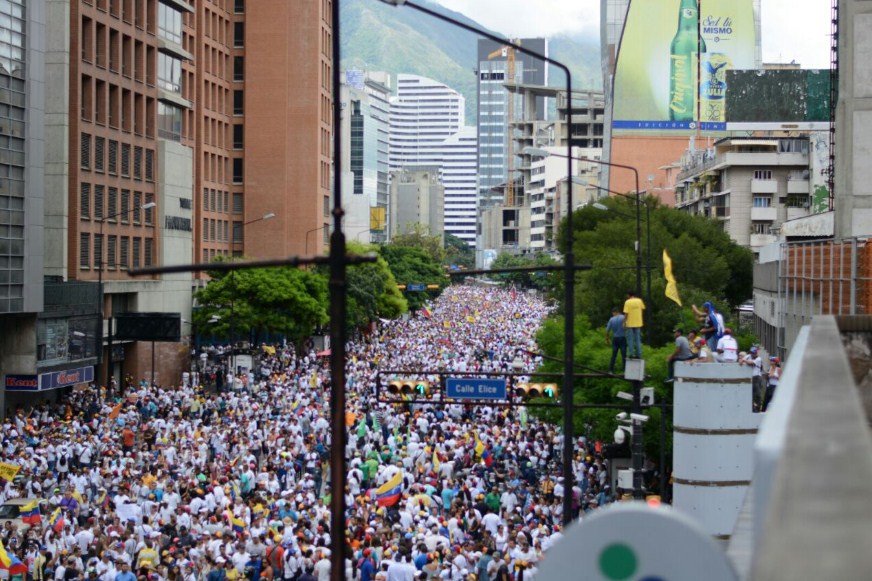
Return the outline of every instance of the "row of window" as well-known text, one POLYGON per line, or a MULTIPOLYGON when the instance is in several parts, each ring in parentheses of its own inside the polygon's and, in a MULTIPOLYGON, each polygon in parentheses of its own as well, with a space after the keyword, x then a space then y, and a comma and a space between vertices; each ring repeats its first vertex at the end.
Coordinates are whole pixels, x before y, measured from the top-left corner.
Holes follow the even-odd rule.
POLYGON ((84 16, 81 23, 81 57, 83 61, 121 74, 138 82, 150 85, 154 84, 153 74, 156 55, 156 48, 130 35, 84 16))
POLYGON ((80 233, 80 268, 84 270, 93 268, 98 269, 103 268, 109 270, 133 268, 152 266, 154 253, 154 239, 148 238, 110 235, 105 236, 98 234, 80 233), (104 250, 104 237, 106 242, 106 247, 104 250))
POLYGON ((141 206, 153 201, 153 194, 148 192, 133 191, 114 187, 108 187, 103 184, 92 184, 84 181, 80 186, 80 198, 79 211, 81 220, 100 220, 112 218, 118 220, 123 224, 131 223, 138 225, 144 221, 145 225, 149 226, 153 224, 153 208, 142 210, 141 206))
POLYGON ((140 92, 124 88, 84 74, 81 80, 81 115, 82 119, 138 135, 144 135, 150 138, 154 137, 154 125, 155 99, 140 92))
POLYGON ((203 211, 221 213, 227 213, 242 214, 244 209, 243 204, 243 193, 233 193, 232 198, 232 209, 229 203, 231 198, 229 192, 207 188, 203 188, 203 211))
POLYGON ((132 177, 137 180, 144 180, 150 182, 154 180, 154 150, 117 141, 100 136, 93 136, 87 133, 82 133, 80 139, 80 169, 101 173, 106 172, 110 175, 120 175, 124 177, 132 177), (131 170, 131 157, 132 159, 132 173, 131 170))
MULTIPOLYGON (((155 33, 154 10, 155 0, 96 0, 96 8, 103 12, 107 12, 112 16, 129 24, 132 24, 141 29, 145 28, 148 32, 155 33)), ((95 0, 84 0, 85 4, 94 5, 95 0)))

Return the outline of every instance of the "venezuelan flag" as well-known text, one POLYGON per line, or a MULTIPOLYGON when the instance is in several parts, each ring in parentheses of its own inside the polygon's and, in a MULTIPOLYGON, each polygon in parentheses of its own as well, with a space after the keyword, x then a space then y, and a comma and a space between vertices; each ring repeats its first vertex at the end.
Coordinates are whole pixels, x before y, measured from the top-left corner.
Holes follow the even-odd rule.
POLYGON ((425 307, 422 307, 421 311, 422 315, 426 317, 426 318, 430 318, 432 317, 432 313, 429 308, 425 307))
POLYGON ((41 521, 41 515, 37 499, 33 500, 20 508, 20 516, 23 522, 32 525, 39 524, 41 521))
POLYGON ((397 503, 401 497, 403 484, 403 471, 398 471, 392 478, 376 490, 376 499, 379 506, 391 506, 397 503))
POLYGON ((245 522, 228 511, 227 514, 229 520, 232 528, 235 533, 240 534, 244 532, 245 526, 245 522))
POLYGON ((230 481, 229 486, 229 490, 231 498, 235 500, 241 497, 241 493, 239 485, 236 481, 230 481))
POLYGON ((52 514, 49 519, 49 524, 57 534, 64 529, 65 524, 62 512, 60 508, 57 508, 52 514))
POLYGON ((8 554, 3 545, 2 540, 0 540, 0 564, 2 567, 7 569, 11 567, 12 561, 11 556, 8 554))

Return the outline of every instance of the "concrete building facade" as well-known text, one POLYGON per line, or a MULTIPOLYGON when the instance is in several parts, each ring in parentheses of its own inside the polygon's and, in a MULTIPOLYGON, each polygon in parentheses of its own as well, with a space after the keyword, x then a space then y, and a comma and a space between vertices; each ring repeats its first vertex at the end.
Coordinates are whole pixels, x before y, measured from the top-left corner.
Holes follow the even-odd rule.
POLYGON ((414 232, 419 225, 427 228, 430 234, 442 236, 444 229, 444 205, 445 189, 439 177, 439 168, 435 166, 428 167, 420 166, 418 167, 407 167, 391 174, 390 198, 389 237, 414 232))

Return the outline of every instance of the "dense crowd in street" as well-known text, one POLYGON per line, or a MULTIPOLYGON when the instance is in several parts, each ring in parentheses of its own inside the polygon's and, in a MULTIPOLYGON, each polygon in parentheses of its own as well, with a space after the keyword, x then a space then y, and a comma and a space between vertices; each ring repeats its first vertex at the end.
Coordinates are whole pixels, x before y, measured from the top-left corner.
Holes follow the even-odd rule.
POLYGON ((404 370, 417 379, 439 380, 437 373, 530 372, 538 365, 534 335, 550 308, 537 297, 511 290, 457 286, 448 288, 429 308, 406 320, 383 321, 372 334, 348 344, 347 382, 348 484, 346 491, 330 491, 327 461, 330 447, 328 362, 312 350, 298 355, 290 345, 266 349, 242 388, 213 392, 196 385, 154 386, 143 384, 117 401, 94 389, 70 392, 62 402, 14 412, 3 423, 0 463, 22 467, 13 480, 1 482, 0 501, 34 498, 39 501, 38 516, 28 516, 33 525, 6 523, 0 535, 6 555, 36 580, 97 579, 101 581, 265 579, 324 581, 330 577, 330 497, 344 492, 348 509, 346 579, 399 581, 415 579, 530 581, 544 552, 561 537, 562 499, 569 493, 576 517, 610 501, 606 464, 580 438, 575 444, 574 487, 566 491, 561 473, 562 437, 553 427, 530 418, 523 407, 474 407, 457 404, 381 403, 376 382, 390 378, 378 370, 404 370))

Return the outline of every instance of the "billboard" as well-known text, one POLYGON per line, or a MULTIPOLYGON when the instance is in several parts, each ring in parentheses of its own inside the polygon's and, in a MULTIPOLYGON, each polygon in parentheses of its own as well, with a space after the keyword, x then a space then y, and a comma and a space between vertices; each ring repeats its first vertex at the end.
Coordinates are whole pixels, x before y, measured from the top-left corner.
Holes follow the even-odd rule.
POLYGON ((612 126, 616 133, 684 132, 688 130, 725 131, 725 104, 731 93, 726 80, 728 70, 757 68, 758 47, 758 19, 754 16, 760 0, 636 0, 631 1, 618 51, 614 85, 614 109, 612 126))

